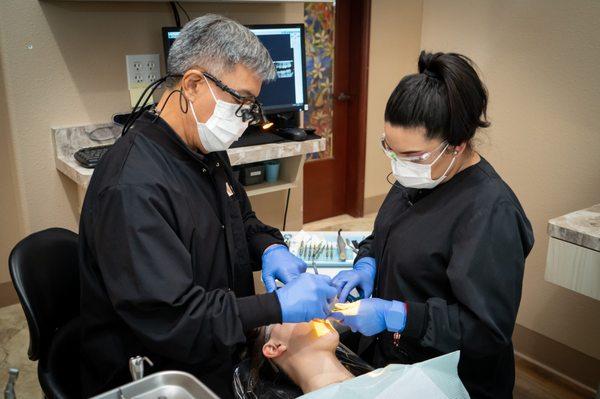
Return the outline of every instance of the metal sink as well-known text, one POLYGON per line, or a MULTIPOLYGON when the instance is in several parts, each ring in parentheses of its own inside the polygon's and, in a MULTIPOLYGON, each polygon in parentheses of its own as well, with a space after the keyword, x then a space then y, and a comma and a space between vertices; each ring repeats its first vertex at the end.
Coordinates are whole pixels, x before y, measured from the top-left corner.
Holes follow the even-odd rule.
POLYGON ((153 374, 110 391, 94 397, 91 399, 220 399, 210 389, 192 375, 184 372, 176 371, 165 371, 153 374))

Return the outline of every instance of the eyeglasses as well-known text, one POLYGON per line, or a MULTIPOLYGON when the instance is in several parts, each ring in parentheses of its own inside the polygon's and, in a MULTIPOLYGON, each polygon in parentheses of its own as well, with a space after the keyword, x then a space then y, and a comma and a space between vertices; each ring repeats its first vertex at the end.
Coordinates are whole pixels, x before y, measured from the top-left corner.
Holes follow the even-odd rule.
MULTIPOLYGON (((268 343, 271 337, 271 332, 273 325, 267 325, 264 329, 264 344, 268 343)), ((277 365, 269 358, 265 358, 274 370, 275 372, 279 372, 279 369, 277 365)))
POLYGON ((235 114, 245 122, 250 122, 248 124, 259 125, 265 130, 271 127, 273 123, 269 121, 264 114, 260 101, 254 96, 243 96, 235 90, 231 88, 215 77, 207 72, 203 72, 204 76, 209 79, 218 87, 225 92, 231 95, 240 105, 235 114))
POLYGON ((266 325, 264 331, 264 342, 265 344, 269 341, 271 337, 271 333, 272 325, 266 325))
POLYGON ((418 163, 425 163, 433 155, 439 152, 441 148, 445 148, 447 145, 446 141, 444 141, 437 147, 434 150, 417 155, 413 156, 400 156, 393 150, 391 148, 386 141, 385 134, 381 136, 380 144, 383 151, 390 159, 395 160, 400 160, 413 162, 418 163))

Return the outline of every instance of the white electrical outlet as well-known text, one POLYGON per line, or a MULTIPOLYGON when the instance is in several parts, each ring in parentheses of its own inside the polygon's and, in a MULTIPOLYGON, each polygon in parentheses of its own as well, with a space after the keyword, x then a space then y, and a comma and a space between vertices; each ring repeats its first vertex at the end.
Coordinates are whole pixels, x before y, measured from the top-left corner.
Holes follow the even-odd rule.
POLYGON ((128 86, 130 90, 140 89, 144 88, 161 76, 160 69, 160 60, 158 54, 150 54, 146 55, 126 55, 126 62, 128 82, 128 86))

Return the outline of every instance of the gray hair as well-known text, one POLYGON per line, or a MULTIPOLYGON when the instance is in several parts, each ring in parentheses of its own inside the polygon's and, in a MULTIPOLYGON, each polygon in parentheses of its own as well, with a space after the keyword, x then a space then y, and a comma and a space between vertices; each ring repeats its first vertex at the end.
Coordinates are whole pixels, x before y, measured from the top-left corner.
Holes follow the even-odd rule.
POLYGON ((238 64, 244 65, 264 81, 274 80, 276 73, 275 67, 267 50, 257 37, 247 28, 235 21, 220 15, 212 14, 206 14, 187 23, 183 28, 169 51, 167 66, 168 73, 174 75, 182 75, 188 70, 194 67, 203 67, 210 73, 218 76, 222 73, 231 71, 238 64))

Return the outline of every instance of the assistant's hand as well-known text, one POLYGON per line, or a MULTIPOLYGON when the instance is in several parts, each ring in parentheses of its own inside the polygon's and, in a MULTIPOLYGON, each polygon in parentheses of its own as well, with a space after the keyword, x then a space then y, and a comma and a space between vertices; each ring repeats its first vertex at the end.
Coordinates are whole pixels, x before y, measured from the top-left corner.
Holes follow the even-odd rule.
POLYGON ((376 270, 376 260, 371 257, 363 257, 357 261, 352 270, 340 271, 333 279, 333 283, 338 289, 338 302, 346 302, 348 295, 356 286, 363 299, 371 296, 373 289, 376 270))
POLYGON ((333 312, 330 316, 336 319, 345 325, 349 326, 353 332, 359 332, 366 336, 371 336, 386 330, 394 332, 399 332, 403 331, 406 325, 407 312, 406 303, 398 301, 390 301, 377 298, 368 298, 348 304, 343 303, 339 303, 334 306, 333 312))
POLYGON ((286 284, 290 282, 301 274, 305 272, 307 268, 306 263, 302 260, 289 252, 287 247, 281 244, 277 244, 267 248, 262 255, 262 279, 267 291, 271 292, 275 291, 277 287, 275 281, 277 279, 286 284))
POLYGON ((328 276, 304 273, 276 291, 282 310, 282 322, 287 323, 292 323, 307 322, 313 319, 325 319, 328 315, 330 311, 330 303, 337 294, 337 289, 331 284, 331 280, 328 276))

